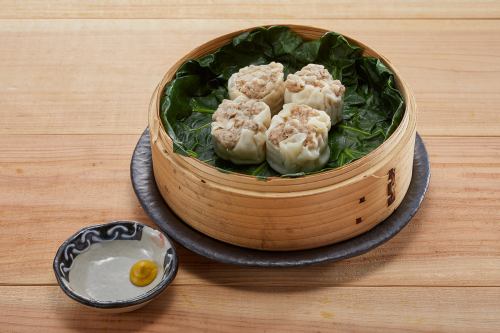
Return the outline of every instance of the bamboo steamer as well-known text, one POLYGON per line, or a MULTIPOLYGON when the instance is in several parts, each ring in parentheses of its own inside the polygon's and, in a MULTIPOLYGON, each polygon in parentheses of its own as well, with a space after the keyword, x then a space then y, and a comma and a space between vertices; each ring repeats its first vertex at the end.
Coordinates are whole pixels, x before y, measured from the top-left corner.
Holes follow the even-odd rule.
MULTIPOLYGON (((350 43, 360 46, 365 54, 379 58, 393 71, 396 83, 406 103, 405 114, 398 128, 383 144, 363 158, 336 169, 298 178, 288 178, 272 177, 265 181, 247 175, 221 172, 215 168, 196 159, 178 154, 173 151, 173 142, 166 132, 160 120, 160 96, 165 86, 174 76, 177 70, 185 61, 205 55, 228 43, 236 36, 254 28, 250 28, 222 36, 204 44, 190 52, 170 68, 152 97, 149 115, 153 168, 156 182, 163 197, 173 211, 187 224, 205 234, 222 241, 248 248, 279 251, 307 249, 335 243, 358 235, 369 230, 389 216, 400 204, 409 186, 411 180, 416 129, 416 106, 414 98, 397 71, 387 59, 367 46, 344 35, 350 43)), ((319 39, 327 30, 305 26, 289 25, 291 29, 306 39, 319 39)))

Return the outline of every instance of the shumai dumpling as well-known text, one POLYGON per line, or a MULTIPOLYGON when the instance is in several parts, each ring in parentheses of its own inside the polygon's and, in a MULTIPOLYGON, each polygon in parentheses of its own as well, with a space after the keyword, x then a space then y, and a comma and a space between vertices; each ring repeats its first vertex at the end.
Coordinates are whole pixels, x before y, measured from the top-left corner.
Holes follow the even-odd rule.
POLYGON ((212 138, 216 154, 223 159, 228 160, 236 164, 254 164, 263 162, 266 156, 265 152, 266 146, 266 137, 265 133, 271 122, 271 113, 268 105, 264 102, 240 96, 234 100, 224 100, 212 116, 211 131, 212 138))
POLYGON ((314 109, 310 106, 291 103, 283 105, 283 110, 273 117, 269 128, 266 133, 267 135, 266 145, 267 153, 267 161, 272 168, 281 174, 288 174, 302 172, 311 172, 321 169, 327 162, 330 156, 330 150, 328 144, 328 133, 331 127, 331 122, 330 118, 326 112, 314 109))
POLYGON ((269 65, 252 65, 241 68, 238 72, 233 74, 229 79, 228 84, 228 91, 230 99, 234 99, 240 96, 244 96, 248 98, 262 101, 270 107, 272 116, 281 110, 283 103, 285 87, 284 86, 284 78, 283 65, 272 61, 269 65))
POLYGON ((293 103, 309 105, 313 108, 324 111, 330 116, 332 125, 338 123, 342 118, 342 113, 343 99, 345 88, 339 80, 333 80, 332 76, 329 72, 323 65, 313 64, 309 64, 294 74, 288 75, 285 84, 285 88, 284 103, 293 103))

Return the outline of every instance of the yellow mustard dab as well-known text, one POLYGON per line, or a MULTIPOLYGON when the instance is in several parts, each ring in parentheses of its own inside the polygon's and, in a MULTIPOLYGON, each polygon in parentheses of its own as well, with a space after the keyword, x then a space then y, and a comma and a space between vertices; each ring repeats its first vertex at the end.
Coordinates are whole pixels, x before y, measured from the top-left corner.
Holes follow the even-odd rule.
POLYGON ((149 260, 139 260, 131 267, 130 274, 130 281, 135 285, 141 287, 149 285, 156 277, 157 275, 158 268, 157 264, 153 261, 149 260))

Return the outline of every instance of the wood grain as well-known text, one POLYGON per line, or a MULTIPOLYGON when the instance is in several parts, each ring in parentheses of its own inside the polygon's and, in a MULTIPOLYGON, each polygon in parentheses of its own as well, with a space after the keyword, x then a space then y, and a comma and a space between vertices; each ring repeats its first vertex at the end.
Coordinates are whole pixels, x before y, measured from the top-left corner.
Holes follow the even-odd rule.
MULTIPOLYGON (((340 284, 369 286, 384 285, 497 286, 500 279, 500 211, 497 206, 500 199, 500 179, 497 174, 500 163, 500 139, 494 138, 427 137, 426 142, 432 165, 431 187, 421 210, 413 221, 395 238, 383 246, 363 256, 342 262, 315 266, 306 269, 274 270, 235 267, 215 263, 180 249, 180 270, 175 284, 259 285, 298 286, 306 284, 332 286, 340 284)), ((14 270, 0 270, 0 284, 54 284, 55 280, 51 267, 52 258, 61 242, 81 227, 115 219, 133 219, 150 223, 137 201, 130 184, 128 166, 138 135, 0 135, 0 222, 7 233, 0 233, 0 262, 8 268, 20 261, 26 264, 14 270)))
POLYGON ((500 123, 498 83, 500 68, 500 3, 493 0, 337 1, 328 3, 317 0, 233 2, 228 0, 76 1, 0 0, 0 226, 0 332, 141 331, 293 332, 297 331, 398 332, 497 332, 500 325, 500 123), (236 267, 215 263, 179 247, 180 269, 173 286, 155 302, 132 314, 109 316, 90 311, 69 300, 56 285, 50 264, 59 243, 82 226, 120 218, 151 223, 140 207, 130 185, 128 168, 133 147, 147 123, 147 108, 151 93, 167 69, 179 58, 198 45, 218 35, 254 25, 288 23, 312 25, 351 35, 380 51, 396 65, 416 95, 419 111, 418 130, 424 134, 432 165, 431 188, 416 218, 390 242, 360 257, 336 263, 284 270, 236 267))
POLYGON ((0 326, 6 332, 30 332, 34 329, 53 332, 80 331, 105 332, 113 331, 128 332, 142 331, 153 332, 184 332, 188 331, 221 332, 259 331, 264 332, 340 331, 345 332, 439 332, 445 331, 458 332, 494 332, 500 325, 500 288, 461 288, 381 287, 375 288, 367 287, 256 287, 230 288, 213 286, 172 286, 159 298, 144 308, 132 313, 120 315, 101 313, 85 308, 68 299, 58 287, 44 286, 22 287, 0 287, 0 312, 0 326))
POLYGON ((500 18, 500 6, 494 0, 482 0, 478 1, 468 0, 445 0, 441 1, 423 0, 412 1, 392 0, 373 1, 367 0, 356 1, 340 0, 331 3, 319 0, 298 1, 276 0, 271 1, 261 0, 255 0, 251 2, 246 2, 226 0, 205 1, 197 0, 188 0, 178 1, 174 0, 130 1, 111 0, 101 1, 56 0, 48 1, 25 0, 21 1, 11 0, 0 0, 0 18, 157 18, 211 18, 224 19, 231 18, 235 19, 246 18, 279 18, 296 19, 307 18, 322 19, 345 18, 368 18, 372 19, 403 18, 415 19, 428 18, 500 18))
MULTIPOLYGON (((246 27, 266 23, 287 23, 283 20, 244 20, 46 20, 0 20, 0 78, 0 112, 2 119, 1 134, 72 134, 76 133, 127 134, 139 134, 147 124, 147 109, 150 97, 165 72, 174 62, 196 46, 219 35, 246 27)), ((464 135, 471 136, 500 135, 500 113, 496 111, 500 102, 496 81, 500 70, 500 21, 494 20, 334 20, 294 20, 294 23, 312 25, 349 34, 381 52, 397 67, 416 95, 419 111, 418 130, 425 135, 464 135)))

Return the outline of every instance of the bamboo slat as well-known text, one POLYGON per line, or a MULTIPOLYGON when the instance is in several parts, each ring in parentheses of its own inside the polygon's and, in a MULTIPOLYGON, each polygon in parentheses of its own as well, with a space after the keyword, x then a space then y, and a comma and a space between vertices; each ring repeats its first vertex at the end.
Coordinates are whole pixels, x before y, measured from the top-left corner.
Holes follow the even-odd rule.
MULTIPOLYGON (((177 61, 167 72, 152 98, 149 119, 155 179, 162 195, 169 205, 187 224, 212 237, 236 245, 265 250, 292 250, 318 247, 351 238, 368 230, 388 217, 401 202, 409 185, 411 176, 416 125, 416 103, 408 88, 401 79, 398 71, 381 55, 367 46, 349 37, 350 42, 361 47, 366 55, 379 57, 394 73, 397 85, 406 103, 406 110, 402 122, 390 138, 368 155, 352 163, 337 169, 297 178, 285 178, 273 177, 265 182, 254 177, 231 173, 224 173, 196 159, 174 153, 173 143, 160 120, 160 96, 166 84, 171 81, 179 67, 188 60, 200 57, 212 52, 231 41, 236 36, 250 28, 221 36, 198 47, 177 61), (388 201, 389 173, 395 171, 395 202, 388 201)), ((289 27, 307 40, 320 38, 327 30, 305 26, 291 25, 289 27)))

